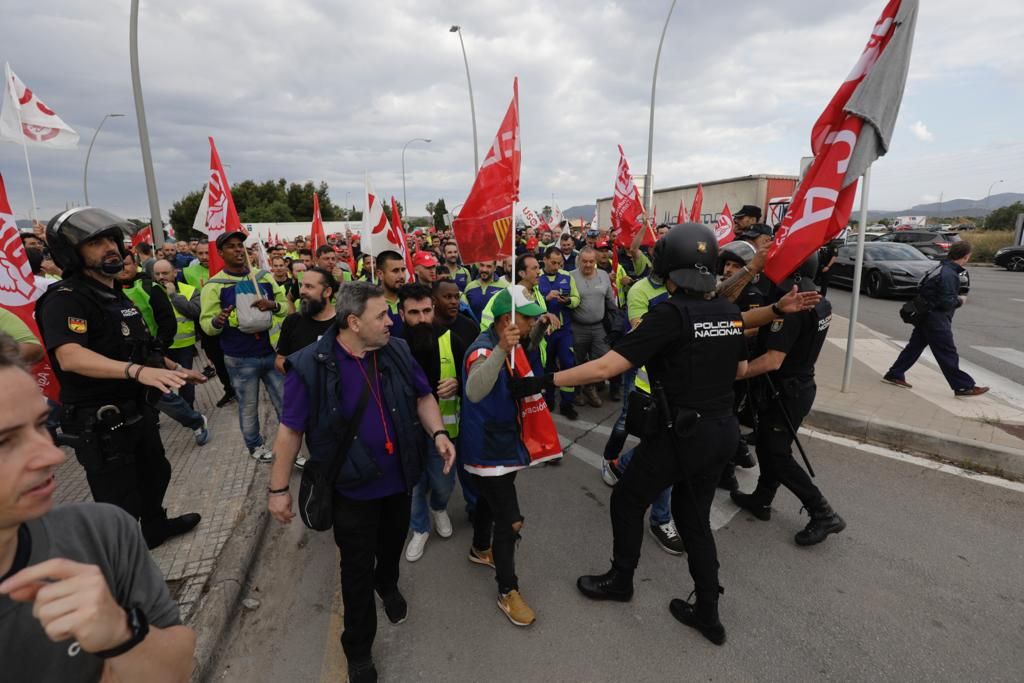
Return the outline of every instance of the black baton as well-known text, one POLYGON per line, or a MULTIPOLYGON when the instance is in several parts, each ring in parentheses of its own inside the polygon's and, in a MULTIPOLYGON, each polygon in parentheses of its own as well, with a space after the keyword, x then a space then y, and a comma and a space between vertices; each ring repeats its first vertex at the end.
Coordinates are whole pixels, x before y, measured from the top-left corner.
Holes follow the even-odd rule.
POLYGON ((794 427, 787 408, 780 394, 776 389, 770 375, 764 375, 773 398, 779 407, 786 426, 800 453, 809 474, 813 479, 816 475, 794 427))

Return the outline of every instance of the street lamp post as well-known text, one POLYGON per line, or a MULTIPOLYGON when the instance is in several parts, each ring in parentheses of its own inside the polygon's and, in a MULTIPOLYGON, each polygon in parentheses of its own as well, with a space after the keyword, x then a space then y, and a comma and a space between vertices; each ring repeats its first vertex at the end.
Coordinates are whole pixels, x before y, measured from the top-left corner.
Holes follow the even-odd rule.
POLYGON ((468 87, 470 100, 473 135, 474 167, 474 177, 479 169, 477 131, 475 112, 475 106, 467 55, 461 31, 461 26, 457 25, 452 25, 449 31, 458 35, 464 59, 468 87))
POLYGON ((133 91, 148 199, 150 208, 153 239, 155 248, 161 248, 164 242, 163 225, 161 217, 147 125, 140 76, 138 52, 138 24, 139 0, 132 0, 130 12, 130 62, 133 91))
POLYGON ((673 0, 664 24, 657 51, 652 81, 650 111, 649 116, 649 132, 646 176, 644 186, 644 202, 645 208, 649 214, 652 209, 652 194, 653 140, 656 84, 661 52, 670 19, 677 1, 673 0))
POLYGON ((995 181, 991 183, 988 189, 985 202, 985 208, 991 212, 989 204, 991 193, 994 186, 1001 183, 1006 182, 1001 179, 995 181))
POLYGON ((401 158, 402 162, 402 172, 403 194, 403 209, 405 213, 408 217, 408 207, 406 191, 405 155, 405 152, 408 145, 414 142, 421 141, 429 144, 432 139, 416 138, 406 142, 403 146, 401 158))
POLYGON ((94 143, 101 129, 108 118, 124 117, 124 114, 116 113, 108 113, 103 118, 95 131, 90 143, 85 161, 83 177, 83 187, 85 200, 85 204, 89 206, 88 188, 87 183, 89 162, 94 143))

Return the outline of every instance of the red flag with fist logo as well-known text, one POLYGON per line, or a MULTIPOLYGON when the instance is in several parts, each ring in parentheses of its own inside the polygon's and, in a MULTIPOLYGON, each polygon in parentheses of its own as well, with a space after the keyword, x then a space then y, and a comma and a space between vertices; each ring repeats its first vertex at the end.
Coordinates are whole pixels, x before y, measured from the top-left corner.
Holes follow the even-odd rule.
POLYGON ((242 228, 230 191, 230 187, 212 137, 209 138, 211 150, 210 173, 208 186, 209 198, 207 214, 207 223, 209 246, 209 272, 211 277, 222 270, 224 265, 216 246, 216 238, 223 234, 233 232, 247 232, 242 228))
POLYGON ((513 217, 513 204, 518 202, 521 155, 519 129, 518 78, 513 83, 513 97, 493 142, 480 168, 470 193, 457 218, 453 221, 452 228, 464 264, 496 260, 513 255, 514 230, 513 217))
MULTIPOLYGON (((37 281, 29 263, 6 192, 2 177, 0 175, 0 307, 17 316, 29 329, 42 344, 42 339, 34 316, 36 302, 45 290, 37 281)), ((44 354, 43 359, 30 369, 44 395, 54 401, 59 399, 59 387, 48 357, 44 354)))
MULTIPOLYGON (((633 180, 622 146, 618 145, 620 158, 617 170, 615 186, 612 202, 611 215, 612 229, 617 231, 616 243, 628 248, 639 231, 647 227, 643 208, 638 189, 633 180)), ((648 235, 644 240, 647 244, 648 235)), ((652 239, 649 244, 654 244, 652 239)))

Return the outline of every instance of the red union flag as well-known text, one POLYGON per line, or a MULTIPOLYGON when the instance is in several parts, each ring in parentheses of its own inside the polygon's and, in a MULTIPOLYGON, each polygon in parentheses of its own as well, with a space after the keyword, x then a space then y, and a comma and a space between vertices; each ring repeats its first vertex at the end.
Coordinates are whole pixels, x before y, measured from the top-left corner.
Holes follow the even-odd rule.
POLYGON ((681 224, 687 222, 687 212, 684 203, 682 199, 680 199, 679 207, 678 209, 676 221, 677 224, 681 224))
MULTIPOLYGON (((2 177, 0 175, 0 307, 16 315, 32 332, 42 345, 42 339, 34 316, 36 302, 46 288, 37 285, 21 240, 14 216, 7 197, 2 177)), ((43 359, 30 369, 44 395, 54 401, 59 400, 59 387, 48 358, 45 354, 43 359)))
POLYGON ((633 180, 628 163, 621 145, 617 147, 620 155, 611 210, 611 228, 617 232, 616 243, 629 248, 638 231, 647 227, 643 207, 638 190, 633 180))
POLYGON ((733 217, 727 203, 726 203, 716 223, 715 229, 718 245, 722 246, 732 241, 735 238, 733 217))
POLYGON ((361 252, 375 257, 385 251, 392 251, 402 254, 404 240, 400 235, 400 230, 389 222, 381 197, 375 192, 368 176, 365 181, 366 185, 366 204, 367 208, 363 216, 361 243, 361 252))
POLYGON ((513 83, 513 98, 459 215, 453 222, 452 229, 464 263, 477 263, 494 260, 513 255, 514 230, 513 219, 513 204, 519 201, 519 181, 521 158, 518 99, 518 78, 513 83))
POLYGON ((408 249, 408 245, 404 228, 402 226, 401 218, 396 199, 392 195, 391 202, 391 223, 395 233, 399 236, 401 244, 401 248, 399 252, 404 258, 409 279, 413 278, 415 272, 411 255, 408 249))
POLYGON ((702 215, 701 213, 702 209, 703 195, 702 186, 698 184, 689 216, 690 221, 698 223, 703 223, 702 215))
POLYGON ((310 248, 313 253, 315 259, 316 250, 321 246, 327 244, 327 240, 320 210, 318 194, 314 191, 313 198, 313 214, 311 227, 310 248))
POLYGON ((21 144, 58 148, 73 148, 77 146, 80 135, 69 126, 40 100, 11 70, 9 64, 5 64, 5 83, 2 113, 0 113, 0 138, 21 144))
POLYGON ((136 233, 132 235, 130 244, 133 249, 139 244, 144 242, 152 245, 154 242, 153 237, 152 226, 147 226, 135 232, 136 233))
POLYGON ((803 261, 847 226, 857 188, 857 180, 874 160, 886 153, 901 101, 908 69, 919 0, 889 0, 874 27, 861 57, 812 128, 811 142, 814 159, 799 186, 769 251, 764 272, 768 278, 777 283, 789 276, 803 261))
POLYGON ((209 140, 211 148, 210 175, 207 189, 208 195, 208 205, 206 221, 209 244, 209 270, 211 277, 223 269, 224 264, 216 247, 216 240, 220 235, 230 232, 247 232, 242 228, 230 191, 230 187, 212 137, 209 140))

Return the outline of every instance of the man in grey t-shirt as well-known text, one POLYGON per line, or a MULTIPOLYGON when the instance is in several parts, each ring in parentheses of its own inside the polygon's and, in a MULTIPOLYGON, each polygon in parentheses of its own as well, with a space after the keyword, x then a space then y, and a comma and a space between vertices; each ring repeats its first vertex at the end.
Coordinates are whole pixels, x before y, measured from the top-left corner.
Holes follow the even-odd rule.
POLYGON ((0 333, 0 384, 6 388, 0 398, 0 479, 0 679, 15 681, 96 681, 108 676, 117 680, 189 680, 196 637, 191 629, 181 625, 176 603, 171 599, 164 579, 149 554, 137 522, 115 506, 87 503, 51 507, 56 484, 54 473, 66 456, 55 447, 46 429, 47 407, 32 377, 18 364, 16 343, 0 333), (23 399, 35 395, 39 401, 23 399))
MULTIPOLYGON (((573 338, 573 342, 577 365, 602 356, 609 351, 603 322, 607 308, 614 308, 616 304, 614 291, 608 274, 597 268, 597 253, 594 248, 587 246, 580 250, 577 258, 578 268, 569 274, 574 278, 580 297, 580 305, 571 310, 573 338)), ((602 403, 594 385, 589 385, 577 394, 577 401, 583 400, 595 407, 600 407, 602 403)))

